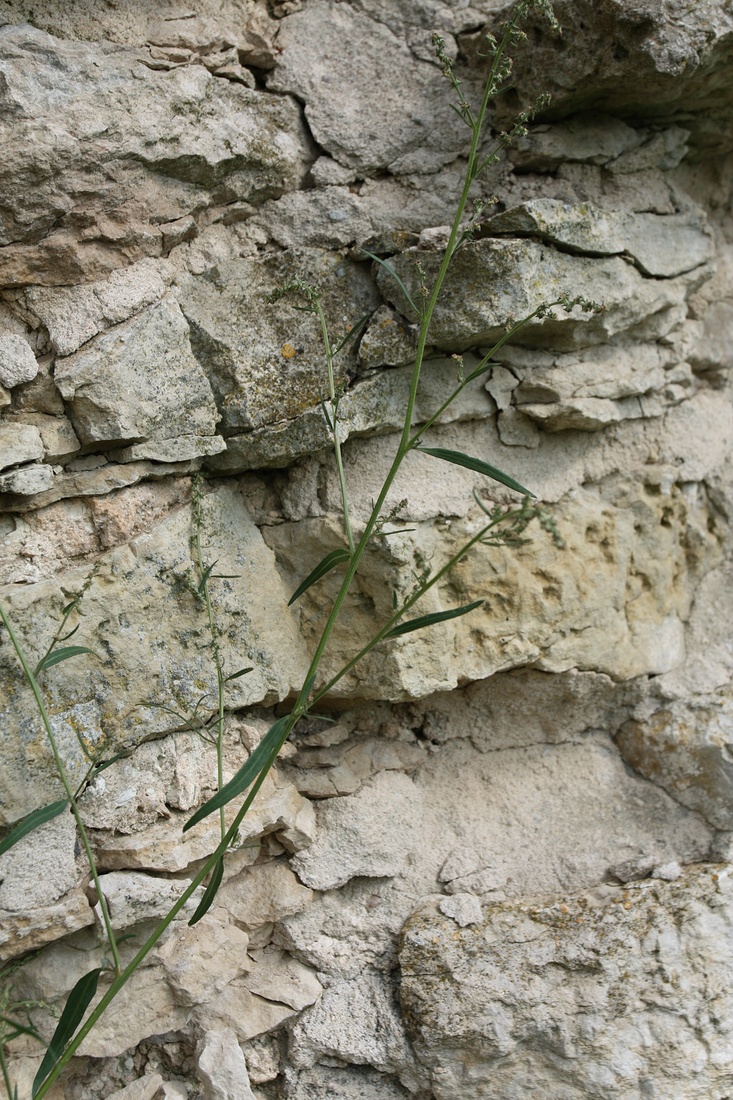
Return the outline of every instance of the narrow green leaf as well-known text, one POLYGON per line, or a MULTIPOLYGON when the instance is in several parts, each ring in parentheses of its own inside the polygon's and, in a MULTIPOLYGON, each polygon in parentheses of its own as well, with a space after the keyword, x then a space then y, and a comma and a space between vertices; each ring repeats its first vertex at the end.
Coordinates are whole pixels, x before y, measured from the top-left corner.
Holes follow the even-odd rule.
POLYGON ((95 995, 101 968, 96 968, 82 977, 71 990, 53 1036, 33 1082, 32 1097, 36 1094, 41 1085, 61 1056, 79 1026, 90 1003, 95 995))
POLYGON ((304 592, 335 567, 350 560, 350 552, 344 548, 339 548, 330 552, 324 557, 299 586, 288 602, 288 606, 292 605, 304 592))
POLYGON ((382 266, 395 280, 405 296, 409 304, 414 311, 419 318, 422 314, 415 304, 404 283, 392 265, 387 262, 366 249, 361 248, 360 251, 382 266))
POLYGON ((351 339, 355 337, 363 326, 367 323, 375 311, 370 310, 350 329, 332 352, 332 357, 335 358, 351 339))
POLYGON ((53 819, 65 810, 69 804, 67 800, 59 800, 44 807, 37 809, 20 821, 4 840, 0 841, 0 856, 12 848, 23 837, 45 823, 53 819))
POLYGON ((31 1026, 24 1025, 17 1021, 4 1015, 0 1015, 0 1022, 1 1022, 14 1029, 13 1034, 7 1034, 4 1041, 10 1041, 23 1033, 42 1043, 44 1042, 37 1030, 31 1026))
POLYGON ((77 624, 73 629, 59 639, 59 641, 66 641, 74 635, 79 629, 81 624, 77 624))
POLYGON ((197 588, 197 591, 199 595, 203 594, 211 574, 217 563, 218 559, 203 569, 200 581, 197 588))
POLYGON ((270 756, 285 740, 284 732, 290 716, 284 716, 276 721, 239 771, 210 799, 196 811, 183 827, 184 833, 213 812, 226 805, 249 787, 255 780, 267 765, 270 756))
POLYGON ((457 451, 440 448, 417 447, 419 451, 451 463, 483 474, 526 496, 534 498, 536 496, 515 480, 495 467, 481 460, 457 451))
POLYGON ((110 767, 120 759, 127 757, 134 751, 130 748, 127 748, 120 751, 111 758, 94 763, 94 776, 100 773, 110 767))
POLYGON ((46 669, 54 665, 78 655, 86 653, 96 655, 90 648, 83 646, 69 646, 56 649, 49 653, 39 662, 34 671, 34 675, 37 676, 46 669))
POLYGON ((224 678, 224 682, 226 683, 243 676, 249 673, 254 670, 254 665, 249 667, 243 668, 234 673, 229 675, 224 678))
POLYGON ((195 912, 188 923, 191 926, 195 925, 208 911, 214 900, 222 881, 224 868, 224 862, 223 857, 220 857, 215 864, 205 891, 195 912))
POLYGON ((428 614, 405 622, 397 626, 386 634, 384 638, 392 638, 441 622, 465 615, 483 605, 484 600, 479 600, 455 609, 428 614))

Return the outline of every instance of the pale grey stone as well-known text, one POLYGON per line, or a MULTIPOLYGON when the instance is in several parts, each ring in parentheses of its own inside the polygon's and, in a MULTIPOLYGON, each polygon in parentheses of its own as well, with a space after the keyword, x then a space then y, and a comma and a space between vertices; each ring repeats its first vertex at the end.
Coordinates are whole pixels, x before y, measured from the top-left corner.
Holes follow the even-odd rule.
MULTIPOLYGON (((176 302, 166 300, 98 337, 92 344, 57 363, 54 380, 69 406, 69 412, 76 431, 83 443, 113 445, 166 441, 180 436, 201 437, 204 454, 215 431, 218 414, 208 382, 191 351, 185 320, 176 302)), ((166 462, 164 446, 160 459, 166 462)), ((189 445, 185 458, 191 457, 189 445)))
POLYGON ((245 1059, 234 1032, 227 1028, 216 1029, 205 1032, 197 1057, 197 1067, 204 1094, 205 1100, 255 1100, 250 1086, 245 1059))
MULTIPOLYGON (((704 269, 673 279, 647 279, 619 257, 593 259, 561 252, 535 241, 486 239, 467 244, 457 253, 447 277, 431 328, 431 338, 437 346, 451 351, 478 344, 490 345, 504 334, 507 319, 521 320, 544 302, 580 295, 605 306, 601 314, 574 311, 568 315, 557 306, 552 317, 533 320, 515 335, 513 343, 568 349, 601 343, 644 322, 654 340, 666 334, 681 317, 669 312, 682 304, 688 292, 710 274, 704 269)), ((413 299, 418 294, 421 277, 418 262, 428 284, 437 271, 440 260, 439 252, 408 250, 391 261, 413 299)), ((414 313, 394 278, 381 266, 376 278, 383 295, 411 320, 415 321, 414 313)))
POLYGON ((114 450, 114 458, 120 462, 135 462, 146 459, 169 464, 191 461, 196 458, 213 456, 226 450, 226 441, 220 436, 183 435, 182 437, 153 440, 114 450))
POLYGON ((24 422, 0 422, 0 470, 4 470, 10 467, 40 459, 44 457, 44 448, 41 434, 37 428, 24 422))
POLYGON ((52 466, 35 464, 21 467, 10 472, 0 476, 0 493, 16 494, 20 496, 31 496, 42 493, 50 489, 54 479, 52 466))
MULTIPOLYGON (((74 454, 80 450, 81 445, 68 418, 63 416, 52 416, 41 413, 23 413, 17 422, 34 426, 40 433, 43 445, 43 457, 46 462, 53 464, 68 461, 74 454)), ((0 436, 3 431, 0 426, 0 436)))
POLYGON ((273 1001, 278 1001, 288 1005, 299 1012, 313 1003, 322 995, 322 986, 313 970, 279 950, 273 948, 252 952, 253 963, 243 981, 247 988, 252 992, 273 1001))
POLYGON ((602 897, 596 892, 488 906, 479 935, 474 925, 462 932, 430 902, 422 905, 406 924, 400 956, 402 997, 417 1058, 428 1072, 433 1095, 441 1100, 459 1095, 466 1100, 512 1095, 519 1089, 545 1096, 636 1098, 646 1092, 674 1100, 704 1100, 726 1088, 730 1070, 729 1027, 733 965, 730 934, 733 915, 730 867, 691 868, 672 883, 653 880, 614 889, 602 897))
MULTIPOLYGON (((289 419, 319 404, 329 393, 320 326, 316 318, 293 307, 302 307, 304 301, 296 292, 274 303, 268 297, 296 277, 319 284, 322 302, 334 343, 341 339, 348 325, 354 324, 378 303, 374 285, 365 267, 336 254, 314 249, 302 249, 297 252, 218 264, 216 280, 189 280, 181 295, 181 307, 191 327, 191 346, 213 389, 222 414, 222 432, 230 434, 289 419)), ((355 370, 356 350, 351 341, 335 362, 336 387, 342 388, 349 372, 355 370)))
POLYGON ((75 855, 76 829, 74 819, 70 812, 63 813, 29 833, 0 858, 0 909, 20 914, 54 905, 77 884, 78 878, 75 855))
POLYGON ((1 28, 4 86, 13 121, 4 138, 2 200, 7 210, 0 277, 4 283, 67 286, 102 279, 132 260, 161 254, 164 226, 201 211, 224 189, 229 198, 257 203, 291 189, 303 179, 311 154, 296 104, 287 97, 267 97, 230 80, 213 77, 203 65, 182 66, 167 72, 153 71, 147 51, 107 42, 64 42, 26 24, 1 28), (84 194, 83 234, 71 214, 82 190, 84 194))
POLYGON ((553 244, 559 244, 574 252, 595 255, 625 254, 631 256, 645 275, 667 278, 682 274, 710 261, 714 254, 714 245, 704 212, 700 208, 678 215, 663 216, 652 213, 624 213, 604 210, 590 203, 577 206, 551 199, 536 199, 513 208, 490 219, 486 227, 489 234, 538 237, 553 244))
MULTIPOLYGON (((100 876, 100 883, 109 908, 112 924, 115 929, 121 930, 148 920, 158 920, 165 916, 184 891, 187 884, 172 880, 166 880, 136 871, 114 871, 100 876)), ((202 886, 183 907, 191 915, 203 892, 202 886)), ((101 923, 101 911, 98 903, 95 907, 97 918, 101 923)))
POLYGON ((30 345, 22 336, 8 333, 0 333, 0 384, 9 389, 19 385, 33 380, 38 372, 38 362, 30 345))
POLYGON ((164 1084, 163 1079, 160 1074, 154 1073, 147 1075, 108 1095, 105 1100, 152 1100, 164 1084))
POLYGON ((274 72, 267 80, 273 90, 294 93, 305 102, 306 116, 318 144, 337 161, 364 174, 387 168, 394 172, 430 172, 453 159, 464 149, 464 137, 448 104, 438 67, 416 59, 403 40, 381 22, 333 0, 311 0, 307 7, 285 21, 277 40, 281 49, 274 72), (359 64, 355 66, 343 44, 350 39, 359 43, 359 64), (391 74, 388 82, 381 79, 387 70, 391 74), (337 103, 331 89, 339 88, 337 103))
POLYGON ((483 918, 481 904, 478 898, 471 893, 459 892, 442 899, 438 904, 439 912, 453 920, 461 927, 467 927, 481 922, 483 918))

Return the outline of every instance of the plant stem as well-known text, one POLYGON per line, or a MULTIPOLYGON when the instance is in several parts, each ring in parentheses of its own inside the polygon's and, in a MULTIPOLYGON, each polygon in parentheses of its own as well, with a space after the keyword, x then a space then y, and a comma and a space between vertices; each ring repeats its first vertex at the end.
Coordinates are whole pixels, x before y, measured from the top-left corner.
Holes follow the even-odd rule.
POLYGON ((315 295, 313 299, 313 307, 318 317, 320 323, 326 358, 331 408, 330 426, 333 434, 335 455, 341 495, 344 523, 350 554, 354 553, 355 545, 350 520, 349 508, 339 433, 338 416, 338 410, 339 400, 336 394, 333 361, 333 354, 328 329, 327 322, 319 296, 315 295))
POLYGON ((14 1089, 9 1075, 5 1053, 4 1044, 0 1043, 0 1067, 2 1071, 2 1076, 6 1091, 8 1100, 14 1100, 17 1096, 17 1089, 14 1089))
POLYGON ((106 900, 101 886, 94 856, 85 826, 80 814, 76 797, 68 779, 63 761, 60 755, 51 723, 39 685, 4 609, 0 604, 0 617, 8 633, 34 697, 53 753, 56 769, 68 798, 92 876, 107 937, 114 961, 115 972, 119 974, 121 966, 120 958, 106 900))

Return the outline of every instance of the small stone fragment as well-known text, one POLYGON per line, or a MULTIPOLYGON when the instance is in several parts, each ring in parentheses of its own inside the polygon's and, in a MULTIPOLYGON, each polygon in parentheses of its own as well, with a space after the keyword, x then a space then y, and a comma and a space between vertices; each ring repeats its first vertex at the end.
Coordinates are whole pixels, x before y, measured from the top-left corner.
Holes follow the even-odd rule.
POLYGON ((37 428, 28 424, 8 422, 0 422, 0 470, 38 459, 43 458, 44 454, 44 448, 41 435, 37 428))
POLYGON ((467 893, 458 893, 441 899, 438 905, 440 912, 454 920, 461 927, 465 927, 482 922, 482 910, 480 901, 475 895, 467 893))
POLYGON ((33 380, 38 372, 38 363, 32 349, 27 341, 21 335, 2 333, 0 337, 0 384, 10 389, 16 386, 33 380))
POLYGON ((164 1085, 163 1079, 160 1074, 146 1074, 145 1076, 108 1095, 105 1100, 151 1100, 164 1085))
POLYGON ((51 466, 45 465, 29 465, 0 476, 0 493, 10 493, 25 496, 30 496, 50 490, 53 481, 53 470, 51 466))
POLYGON ((255 1100, 250 1086, 245 1059, 234 1032, 226 1027, 220 1029, 207 1031, 197 1057, 198 1072, 203 1089, 205 1100, 255 1100))

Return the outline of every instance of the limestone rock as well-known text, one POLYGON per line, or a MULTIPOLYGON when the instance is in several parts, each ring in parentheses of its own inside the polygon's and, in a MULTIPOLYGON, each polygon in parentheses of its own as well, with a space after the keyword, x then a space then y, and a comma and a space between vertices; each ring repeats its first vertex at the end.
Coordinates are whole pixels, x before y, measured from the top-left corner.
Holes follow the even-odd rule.
POLYGON ((170 280, 165 264, 159 261, 142 260, 123 269, 113 271, 107 279, 76 287, 29 287, 25 293, 26 307, 45 325, 52 346, 59 356, 68 356, 100 332, 114 324, 123 322, 161 299, 170 280))
MULTIPOLYGON (((257 864, 244 870, 224 883, 217 896, 218 903, 228 911, 237 924, 252 931, 304 910, 312 900, 312 891, 301 885, 286 863, 277 861, 257 864)), ((261 989, 253 988, 252 992, 267 994, 261 989)))
POLYGON ((312 0, 304 10, 290 17, 284 24, 278 37, 279 53, 275 70, 268 80, 270 89, 297 94, 306 104, 306 116, 318 144, 343 165, 359 169, 362 174, 388 168, 393 173, 430 171, 449 161, 463 149, 463 137, 448 106, 437 67, 415 58, 404 42, 382 22, 331 0, 312 0), (343 46, 345 40, 359 41, 359 66, 355 67, 343 46), (329 89, 336 86, 340 89, 338 107, 329 89), (387 85, 382 78, 385 70, 391 73, 387 85))
MULTIPOLYGON (((538 242, 485 238, 466 245, 457 253, 445 282, 431 328, 431 338, 437 346, 453 352, 477 344, 491 344, 503 334, 508 319, 521 320, 545 301, 579 295, 604 305, 601 314, 565 313, 558 308, 552 317, 531 321, 514 338, 514 342, 566 350, 603 342, 644 322, 652 339, 665 335, 680 317, 676 311, 693 285, 697 285, 711 274, 703 266, 687 276, 665 279, 648 279, 618 257, 592 259, 585 256, 568 254, 538 242)), ((393 266, 414 299, 419 289, 418 261, 428 285, 437 272, 441 253, 411 249, 394 258, 393 266)), ((376 278, 383 295, 411 320, 415 320, 414 312, 393 277, 381 267, 376 278)))
MULTIPOLYGON (((51 466, 35 464, 19 467, 0 476, 0 495, 8 494, 11 507, 15 496, 21 497, 32 496, 48 491, 53 483, 53 470, 51 466)), ((33 433, 34 440, 37 433, 33 433)), ((40 439, 40 434, 36 437, 40 439)))
POLYGON ((160 1074, 148 1074, 109 1095, 105 1100, 152 1100, 164 1084, 163 1079, 160 1074))
POLYGON ((484 229, 489 235, 533 236, 581 254, 602 255, 626 254, 632 257, 644 275, 660 278, 667 278, 682 274, 710 261, 714 254, 714 246, 704 213, 701 209, 684 214, 667 216, 650 213, 623 213, 603 210, 589 203, 578 208, 551 198, 530 201, 491 218, 484 229))
POLYGON ((253 953, 254 961, 243 982, 251 992, 272 1001, 281 1002, 288 1005, 294 1010, 301 1011, 316 1001, 322 993, 322 987, 313 970, 282 952, 272 948, 253 953))
POLYGON ((509 1095, 519 1087, 546 1096, 638 1097, 640 1088, 659 1089, 670 1100, 704 1099, 725 1087, 730 1070, 727 1027, 733 960, 730 949, 731 895, 730 868, 693 868, 673 883, 652 880, 622 888, 604 887, 592 893, 494 905, 486 909, 482 924, 459 929, 429 902, 420 907, 405 926, 400 954, 402 1003, 419 1062, 429 1071, 431 1092, 440 1100, 459 1094, 467 1099, 509 1095))
POLYGON ((659 784, 683 805, 695 810, 715 827, 724 830, 733 830, 733 771, 729 747, 733 739, 733 701, 729 687, 710 696, 692 697, 689 702, 677 701, 656 711, 647 718, 628 722, 619 732, 618 743, 625 759, 641 774, 659 784))
POLYGON ((92 345, 58 362, 54 379, 69 406, 73 425, 82 442, 118 446, 125 443, 135 444, 133 459, 152 457, 167 461, 191 458, 202 450, 188 447, 193 453, 175 454, 156 452, 156 446, 180 436, 203 437, 205 454, 207 441, 214 433, 218 415, 208 383, 190 349, 187 325, 177 305, 171 301, 164 301, 132 320, 99 337, 92 345))
POLYGON ((292 1028, 292 1059, 296 1066, 314 1064, 316 1054, 345 1063, 367 1064, 384 1073, 399 1073, 409 1081, 412 1057, 403 1023, 398 1014, 389 984, 383 975, 368 972, 354 980, 333 980, 313 1008, 304 1013, 292 1028))
POLYGON ((10 389, 19 385, 33 380, 38 372, 38 363, 32 349, 28 343, 22 336, 2 333, 0 337, 0 384, 10 389))
POLYGON ((43 447, 43 459, 50 464, 55 464, 67 461, 80 450, 80 443, 68 418, 64 416, 52 416, 41 413, 24 413, 18 418, 21 423, 39 429, 43 447))
POLYGON ((245 983, 246 979, 234 979, 216 999, 205 1005, 199 1005, 194 1011, 192 1017, 197 1027, 207 1030, 224 1027, 232 1030, 240 1043, 276 1030, 284 1023, 297 1015, 296 1011, 282 1002, 275 1002, 250 992, 245 983))
POLYGON ((2 28, 3 72, 12 128, 6 129, 2 199, 8 213, 0 261, 0 280, 5 284, 66 285, 99 280, 130 261, 162 253, 162 226, 202 210, 224 186, 232 199, 258 202, 291 188, 301 180, 310 154, 295 104, 285 97, 265 97, 238 84, 211 76, 203 65, 162 72, 148 68, 145 51, 109 43, 64 42, 27 25, 2 28), (76 220, 74 195, 84 191, 84 218, 81 226, 76 220))
POLYGON ((330 1093, 344 1100, 406 1100, 411 1095, 394 1077, 380 1073, 368 1066, 357 1066, 341 1067, 317 1065, 300 1072, 292 1092, 293 1100, 319 1100, 330 1093))
MULTIPOLYGON (((190 555, 191 519, 189 507, 171 510, 154 529, 111 551, 93 577, 83 602, 83 620, 75 641, 89 646, 98 656, 79 657, 64 664, 60 675, 50 668, 45 681, 46 698, 73 782, 80 782, 88 766, 80 752, 77 737, 80 731, 90 747, 135 745, 155 731, 163 734, 175 721, 153 706, 139 706, 144 700, 192 710, 203 693, 216 688, 206 616, 200 611, 187 583, 193 567, 190 555)), ((218 616, 229 624, 220 642, 227 669, 235 671, 250 664, 255 671, 228 684, 227 705, 233 708, 285 696, 307 669, 305 648, 286 606, 288 595, 276 570, 274 558, 246 511, 241 495, 231 486, 223 486, 203 498, 203 551, 230 579, 217 585, 213 596, 218 616)), ((4 768, 0 775, 6 820, 11 821, 58 796, 52 761, 39 731, 31 698, 21 685, 17 663, 6 640, 0 639, 9 685, 3 698, 4 768)), ((68 601, 57 586, 78 592, 91 570, 82 568, 54 580, 6 589, 2 595, 27 653, 39 659, 46 642, 33 625, 35 616, 48 623, 68 601)), ((275 793, 275 818, 252 819, 254 832, 268 822, 271 832, 282 816, 282 828, 296 827, 303 802, 290 785, 275 793)), ((171 830, 170 851, 180 842, 171 830)))
POLYGON ((622 5, 609 0, 593 5, 584 0, 563 0, 554 7, 562 27, 564 47, 561 52, 543 24, 537 37, 531 34, 531 49, 520 49, 513 78, 523 102, 531 103, 540 92, 551 92, 554 117, 602 106, 603 110, 652 120, 678 118, 683 105, 685 125, 694 130, 697 143, 716 153, 730 148, 731 131, 728 125, 729 84, 718 75, 729 71, 732 29, 730 13, 720 0, 710 0, 682 13, 667 4, 651 8, 640 0, 630 0, 622 5))
POLYGON ((197 1066, 205 1100, 255 1100, 250 1086, 245 1059, 234 1032, 227 1028, 206 1031, 197 1058, 197 1066))
MULTIPOLYGON (((191 326, 191 346, 210 382, 220 408, 224 435, 293 417, 305 409, 315 407, 329 392, 320 327, 315 317, 292 308, 304 304, 295 293, 272 303, 267 297, 295 277, 320 285, 323 305, 334 340, 377 304, 373 284, 364 266, 322 250, 302 249, 295 253, 218 265, 216 281, 198 280, 189 283, 181 295, 181 307, 191 326)), ((341 386, 355 363, 355 349, 349 344, 336 362, 336 386, 341 386)))
POLYGON ((179 1004, 193 1007, 212 1000, 233 980, 241 976, 252 965, 247 957, 248 935, 230 922, 220 908, 211 909, 195 926, 177 927, 157 951, 157 958, 164 964, 167 980, 179 1004))
MULTIPOLYGON (((226 453, 209 461, 207 466, 218 472, 227 473, 259 468, 287 466, 309 454, 333 447, 333 437, 320 407, 308 409, 293 419, 270 425, 228 438, 226 453)), ((380 434, 402 428, 412 372, 411 367, 399 367, 392 371, 381 372, 360 381, 348 390, 339 404, 339 436, 342 443, 352 436, 380 434)), ((415 405, 414 422, 424 421, 436 412, 456 386, 459 366, 454 359, 435 358, 425 361, 422 376, 423 384, 415 405)), ((439 424, 491 416, 493 407, 482 390, 481 378, 469 385, 439 419, 439 424)), ((464 358, 463 368, 467 374, 479 361, 469 352, 464 358)))
POLYGON ((10 467, 40 459, 44 457, 44 448, 40 432, 33 425, 10 423, 0 421, 0 471, 10 467))
MULTIPOLYGON (((184 891, 186 884, 176 881, 162 879, 134 871, 108 873, 100 876, 100 883, 108 905, 113 928, 121 930, 149 920, 160 920, 170 909, 184 891)), ((200 900, 200 894, 194 894, 186 905, 190 916, 200 900)), ((101 921, 101 913, 97 905, 97 916, 101 921)))

